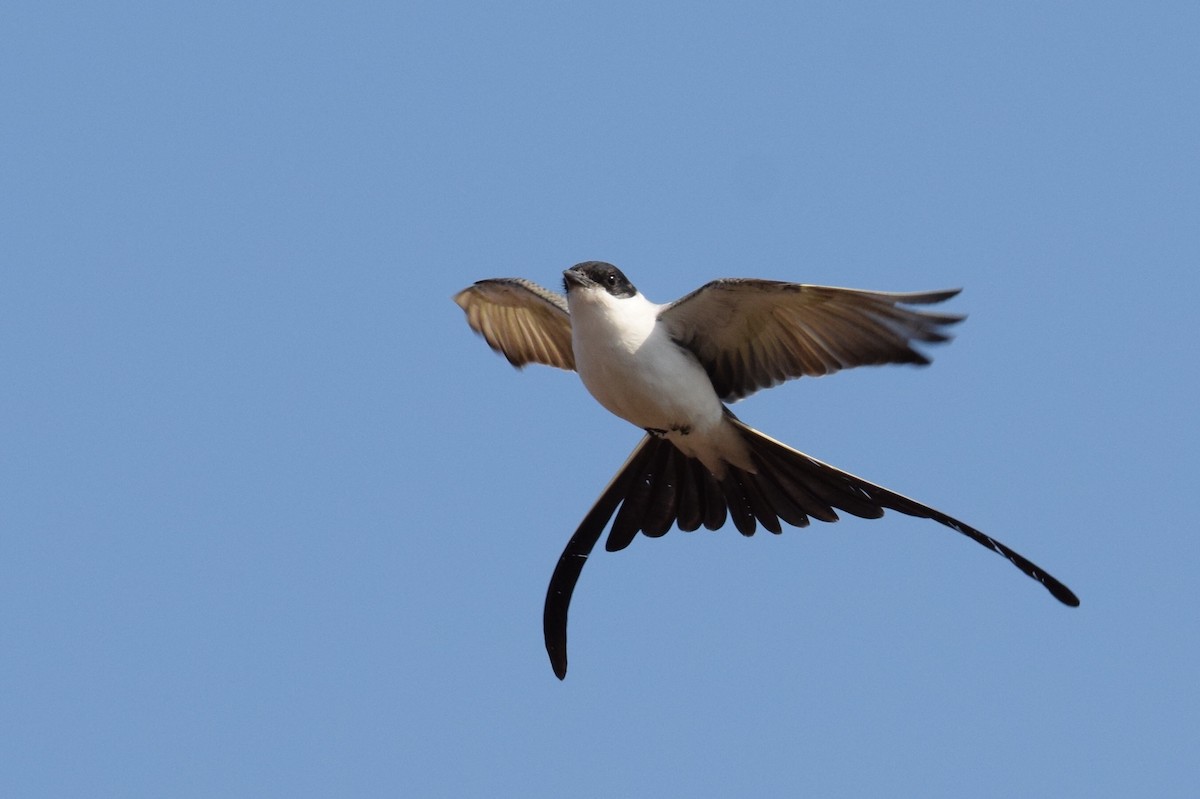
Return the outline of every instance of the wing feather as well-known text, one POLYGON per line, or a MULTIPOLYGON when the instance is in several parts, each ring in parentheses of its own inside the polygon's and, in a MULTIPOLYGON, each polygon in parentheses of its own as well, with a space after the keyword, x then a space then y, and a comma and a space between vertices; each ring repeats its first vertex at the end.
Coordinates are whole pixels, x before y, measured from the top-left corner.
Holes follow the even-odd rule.
POLYGON ((917 310, 906 306, 934 304, 956 296, 958 289, 911 293, 890 293, 752 279, 715 280, 662 309, 660 318, 675 341, 694 352, 710 376, 719 395, 726 401, 736 401, 756 391, 793 378, 824 375, 855 366, 897 363, 928 365, 928 357, 913 347, 912 341, 933 344, 951 340, 944 328, 961 321, 963 316, 917 310))
POLYGON ((464 310, 469 326, 482 336, 493 349, 502 354, 516 367, 520 368, 529 363, 537 363, 573 371, 575 364, 571 340, 571 322, 565 298, 530 281, 518 278, 500 278, 479 281, 455 295, 452 299, 464 310))

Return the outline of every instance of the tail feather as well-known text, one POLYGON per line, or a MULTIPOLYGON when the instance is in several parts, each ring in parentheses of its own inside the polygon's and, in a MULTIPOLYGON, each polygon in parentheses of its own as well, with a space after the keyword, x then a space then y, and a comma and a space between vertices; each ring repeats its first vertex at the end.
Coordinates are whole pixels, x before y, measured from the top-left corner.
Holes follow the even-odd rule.
POLYGON ((646 526, 647 514, 655 494, 655 482, 662 473, 665 462, 668 456, 668 448, 662 446, 662 441, 653 440, 645 446, 645 458, 630 464, 625 468, 632 473, 629 488, 614 522, 606 546, 609 551, 616 551, 629 545, 638 532, 646 526))
MULTIPOLYGON (((763 488, 764 481, 757 476, 738 469, 729 470, 741 485, 749 509, 756 520, 765 528, 771 532, 778 534, 782 532, 776 511, 767 498, 763 488)), ((754 530, 752 525, 748 534, 753 534, 754 530)))
POLYGON ((650 477, 653 482, 651 499, 646 509, 642 525, 642 532, 651 538, 664 536, 676 521, 682 487, 680 483, 680 462, 686 459, 674 446, 660 447, 662 455, 654 464, 659 471, 650 477))
POLYGON ((1003 556, 1029 577, 1039 582, 1059 601, 1069 606, 1079 606, 1079 599, 1066 586, 1034 563, 997 540, 968 525, 933 508, 843 471, 791 448, 736 420, 731 419, 760 461, 777 466, 788 464, 793 475, 811 475, 810 486, 820 485, 838 495, 835 500, 831 493, 826 495, 837 508, 868 518, 878 518, 886 508, 916 517, 933 519, 1003 556))
POLYGON ((740 470, 733 468, 729 468, 720 483, 720 487, 727 505, 730 517, 739 533, 745 536, 752 536, 756 529, 755 515, 753 510, 743 482, 739 479, 740 470))
POLYGON ((644 470, 657 440, 647 434, 641 441, 607 486, 581 522, 562 553, 551 578, 545 602, 543 623, 546 648, 555 674, 560 680, 565 678, 567 666, 566 638, 568 611, 573 592, 586 562, 613 514, 625 498, 635 477, 644 470))
POLYGON ((797 474, 790 464, 768 463, 760 470, 760 474, 769 473, 787 496, 807 515, 820 521, 832 523, 838 521, 839 517, 831 505, 827 501, 820 499, 815 491, 810 488, 808 479, 803 475, 797 474))
POLYGON ((757 474, 759 486, 781 521, 793 526, 802 528, 809 525, 809 517, 789 494, 775 474, 767 469, 757 474))
POLYGON ((692 471, 697 481, 697 485, 703 485, 705 507, 703 524, 706 529, 714 531, 723 527, 727 519, 727 505, 720 485, 714 476, 697 460, 691 460, 692 471))
POLYGON ((729 517, 742 535, 752 536, 759 524, 773 533, 781 533, 780 521, 798 527, 808 526, 810 518, 828 522, 838 521, 837 509, 862 518, 878 518, 888 510, 937 521, 1005 557, 1026 575, 1039 582, 1059 601, 1073 607, 1080 603, 1073 592, 1043 569, 995 539, 946 514, 801 453, 729 416, 747 446, 756 469, 754 473, 728 464, 725 475, 719 480, 697 460, 686 456, 667 440, 646 435, 582 521, 561 555, 550 582, 544 612, 544 629, 547 651, 557 677, 565 678, 567 617, 571 597, 586 560, 615 512, 616 516, 605 546, 611 552, 627 547, 639 531, 651 537, 664 535, 674 523, 682 530, 719 529, 729 517))
MULTIPOLYGON (((706 486, 702 475, 695 473, 698 462, 681 455, 675 459, 677 472, 676 479, 679 490, 676 512, 677 516, 676 523, 681 531, 688 532, 697 530, 705 520, 706 486)), ((702 472, 707 472, 701 467, 702 472)))

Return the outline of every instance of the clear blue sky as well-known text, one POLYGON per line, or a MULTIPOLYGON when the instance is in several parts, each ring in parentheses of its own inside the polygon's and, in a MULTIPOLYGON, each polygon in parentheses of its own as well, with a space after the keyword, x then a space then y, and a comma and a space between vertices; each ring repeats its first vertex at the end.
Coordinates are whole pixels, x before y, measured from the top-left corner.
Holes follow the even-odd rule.
POLYGON ((0 11, 0 268, 0 795, 18 797, 586 796, 1185 796, 1198 782, 1197 296, 1200 291, 1200 7, 1191 3, 660 4, 15 3, 0 11), (568 536, 640 434, 596 405, 569 372, 511 368, 468 329, 449 296, 480 277, 523 276, 557 287, 562 269, 587 258, 616 262, 652 300, 668 301, 717 276, 748 276, 889 290, 965 288, 947 309, 970 315, 930 368, 867 369, 786 384, 736 406, 743 419, 802 450, 962 517, 1047 567, 1082 597, 1068 610, 998 557, 935 524, 893 515, 745 539, 731 529, 646 540, 590 560, 572 607, 570 676, 555 680, 541 644, 545 584, 568 536))

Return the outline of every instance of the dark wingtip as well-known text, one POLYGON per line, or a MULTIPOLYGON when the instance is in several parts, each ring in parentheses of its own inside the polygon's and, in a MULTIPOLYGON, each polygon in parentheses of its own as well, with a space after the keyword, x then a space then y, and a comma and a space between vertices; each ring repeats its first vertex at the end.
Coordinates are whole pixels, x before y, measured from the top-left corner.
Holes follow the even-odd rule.
POLYGON ((963 291, 962 287, 955 287, 947 289, 929 292, 928 297, 922 304, 933 304, 943 302, 959 295, 963 291))

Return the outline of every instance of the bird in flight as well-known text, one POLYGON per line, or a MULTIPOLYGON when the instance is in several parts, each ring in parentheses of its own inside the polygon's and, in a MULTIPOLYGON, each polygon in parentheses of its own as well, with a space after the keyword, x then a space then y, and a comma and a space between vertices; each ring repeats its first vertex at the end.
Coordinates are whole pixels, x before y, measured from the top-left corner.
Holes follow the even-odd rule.
POLYGON ((453 296, 470 326, 517 368, 535 362, 575 372, 600 405, 646 433, 579 525, 559 559, 548 588, 543 619, 546 648, 555 674, 562 680, 567 672, 566 638, 569 603, 584 564, 615 513, 605 549, 617 552, 630 544, 638 532, 658 538, 675 525, 684 531, 721 528, 729 517, 742 535, 752 535, 758 525, 779 534, 783 523, 802 528, 813 519, 834 523, 838 510, 863 518, 879 518, 886 509, 937 521, 1001 555, 1067 606, 1079 606, 1077 596, 1049 573, 994 538, 946 514, 792 449, 739 420, 726 405, 792 378, 824 375, 855 366, 896 363, 924 365, 930 362, 914 345, 948 342, 947 328, 965 317, 911 308, 939 303, 958 294, 958 289, 915 293, 888 293, 753 279, 717 279, 671 303, 659 306, 642 295, 616 266, 588 260, 563 272, 565 297, 521 278, 484 279, 453 296))

